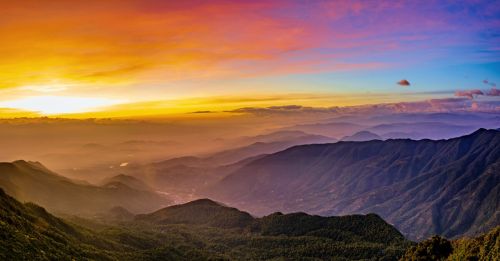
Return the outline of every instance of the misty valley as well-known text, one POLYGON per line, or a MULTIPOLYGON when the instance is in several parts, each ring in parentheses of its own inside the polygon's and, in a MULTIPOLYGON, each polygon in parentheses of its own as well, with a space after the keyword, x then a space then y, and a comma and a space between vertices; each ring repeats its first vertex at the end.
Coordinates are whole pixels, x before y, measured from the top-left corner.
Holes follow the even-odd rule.
MULTIPOLYGON (((384 121, 393 118, 395 122, 382 122, 377 118, 365 119, 365 126, 329 119, 306 125, 293 125, 251 135, 233 135, 217 141, 211 152, 201 151, 190 155, 175 149, 176 144, 193 142, 185 136, 171 142, 147 141, 117 142, 118 146, 83 143, 84 150, 66 150, 60 162, 48 160, 55 170, 40 161, 18 160, 0 163, 0 186, 2 190, 0 258, 7 260, 31 259, 124 260, 317 260, 418 260, 432 256, 450 260, 473 258, 480 260, 495 260, 499 253, 499 222, 498 201, 500 193, 500 130, 473 127, 498 124, 498 116, 489 114, 464 116, 457 114, 430 113, 426 114, 396 114, 384 117, 384 121), (130 158, 123 154, 152 150, 159 155, 152 158, 130 158), (421 129, 404 122, 404 118, 423 118, 421 129), (163 150, 176 155, 162 160, 157 159, 163 150), (456 127, 458 117, 462 119, 464 128, 456 127), (81 161, 70 159, 83 157, 81 161)), ((20 140, 29 130, 28 126, 39 125, 38 130, 57 128, 63 138, 65 129, 75 124, 103 134, 102 128, 110 128, 116 139, 127 139, 127 134, 121 134, 115 129, 129 123, 134 128, 145 128, 143 123, 113 121, 109 122, 47 119, 41 122, 3 121, 1 131, 10 132, 13 140, 20 140)), ((155 123, 157 130, 148 126, 150 132, 158 131, 158 137, 171 124, 155 123)), ((52 151, 60 151, 67 145, 54 142, 52 151)), ((29 150, 29 144, 20 144, 15 150, 29 150)), ((33 156, 44 160, 45 151, 33 156)))
POLYGON ((0 0, 0 261, 129 261, 202 261, 207 260, 256 261, 500 261, 500 87, 500 0, 0 0))

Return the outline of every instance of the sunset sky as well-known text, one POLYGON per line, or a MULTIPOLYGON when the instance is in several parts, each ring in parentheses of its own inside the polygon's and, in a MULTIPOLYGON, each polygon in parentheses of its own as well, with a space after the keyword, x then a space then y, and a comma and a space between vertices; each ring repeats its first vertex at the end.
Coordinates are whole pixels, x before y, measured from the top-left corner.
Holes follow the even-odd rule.
POLYGON ((73 117, 119 117, 150 115, 162 115, 200 111, 224 111, 243 107, 295 105, 322 107, 401 102, 461 96, 472 99, 499 101, 496 84, 500 82, 500 1, 222 1, 98 0, 48 1, 32 0, 14 1, 0 0, 0 117, 53 115, 73 117))

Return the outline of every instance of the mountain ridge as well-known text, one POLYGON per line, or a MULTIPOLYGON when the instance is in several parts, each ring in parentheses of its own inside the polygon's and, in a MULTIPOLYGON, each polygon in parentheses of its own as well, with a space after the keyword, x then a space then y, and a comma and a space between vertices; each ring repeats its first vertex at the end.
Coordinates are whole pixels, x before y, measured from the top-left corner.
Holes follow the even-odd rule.
POLYGON ((499 185, 500 131, 480 129, 473 133, 462 137, 445 140, 399 140, 352 142, 340 142, 333 144, 300 145, 264 157, 250 163, 229 175, 207 193, 215 198, 257 214, 267 214, 272 209, 286 212, 305 211, 317 214, 330 215, 339 215, 374 212, 380 214, 413 239, 426 237, 433 233, 441 233, 451 237, 482 232, 499 223, 498 206, 499 185), (478 207, 468 204, 465 208, 457 209, 449 201, 453 198, 465 202, 479 201, 478 207), (450 219, 451 215, 471 215, 476 218, 450 219), (435 183, 425 182, 431 178, 436 179, 435 183), (479 185, 475 187, 467 186, 470 182, 479 185), (419 197, 415 197, 407 191, 411 191, 419 197), (419 186, 419 190, 415 190, 414 186, 419 186), (478 214, 473 210, 481 210, 478 214))
POLYGON ((44 206, 52 211, 71 214, 93 215, 100 212, 106 212, 110 209, 117 206, 121 206, 134 212, 142 212, 155 209, 162 206, 169 204, 170 200, 154 192, 137 190, 130 187, 122 183, 115 183, 111 186, 97 186, 89 184, 82 184, 65 177, 59 175, 49 170, 39 163, 21 160, 10 163, 6 162, 0 162, 0 187, 4 189, 7 193, 23 201, 30 201, 44 206))

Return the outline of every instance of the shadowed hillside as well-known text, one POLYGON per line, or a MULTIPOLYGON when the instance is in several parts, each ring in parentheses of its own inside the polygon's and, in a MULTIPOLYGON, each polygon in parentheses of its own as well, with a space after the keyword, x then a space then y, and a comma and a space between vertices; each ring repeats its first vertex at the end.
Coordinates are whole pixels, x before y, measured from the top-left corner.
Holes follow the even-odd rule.
POLYGON ((47 169, 40 163, 21 161, 9 163, 0 163, 0 186, 8 193, 23 201, 31 201, 44 206, 53 211, 74 214, 92 215, 101 212, 106 212, 117 205, 136 213, 151 211, 169 204, 171 201, 167 198, 156 193, 149 191, 137 190, 123 183, 116 181, 103 186, 95 186, 87 184, 78 183, 74 181, 56 174, 47 169))
POLYGON ((209 194, 220 200, 257 214, 266 214, 277 210, 286 212, 303 211, 325 215, 344 215, 354 213, 377 213, 400 229, 404 234, 414 239, 424 238, 435 233, 453 237, 484 232, 500 223, 498 200, 500 196, 500 131, 481 129, 467 136, 446 140, 400 140, 353 142, 343 142, 328 144, 297 146, 256 160, 233 172, 212 189, 209 194))
POLYGON ((84 259, 96 258, 103 259, 107 258, 105 253, 97 254, 97 250, 87 242, 93 241, 94 243, 112 246, 110 242, 97 239, 85 234, 85 230, 78 229, 53 216, 40 207, 32 203, 22 204, 6 194, 0 188, 0 259, 5 260, 60 260, 73 258, 84 259))
POLYGON ((234 208, 229 208, 208 199, 201 199, 181 205, 172 206, 162 209, 150 214, 140 215, 136 216, 136 220, 149 222, 157 224, 182 224, 203 225, 224 228, 243 228, 249 225, 253 220, 252 216, 246 212, 242 212, 234 208))
POLYGON ((111 225, 99 224, 94 221, 73 217, 71 221, 83 224, 78 226, 53 216, 42 208, 31 203, 21 204, 0 190, 0 259, 5 260, 38 260, 42 259, 61 260, 250 260, 284 259, 289 260, 309 259, 322 260, 350 260, 371 259, 396 260, 411 243, 405 240, 399 232, 376 215, 336 217, 326 217, 312 216, 302 213, 286 215, 276 214, 260 219, 253 218, 249 214, 206 199, 167 208, 151 214, 138 216, 139 222, 128 222, 111 225), (237 227, 241 229, 225 229, 237 227))

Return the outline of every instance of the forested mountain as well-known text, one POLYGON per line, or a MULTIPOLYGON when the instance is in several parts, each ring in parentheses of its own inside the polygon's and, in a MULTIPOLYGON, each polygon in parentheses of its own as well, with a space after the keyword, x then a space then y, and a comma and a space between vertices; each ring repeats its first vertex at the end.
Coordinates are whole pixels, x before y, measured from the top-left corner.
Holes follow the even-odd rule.
POLYGON ((436 236, 421 242, 416 245, 409 248, 400 260, 402 261, 425 260, 444 260, 448 261, 467 260, 489 261, 494 260, 499 260, 500 256, 500 226, 497 227, 484 234, 474 238, 461 238, 457 240, 450 241, 442 237, 436 236))
POLYGON ((199 199, 182 205, 178 205, 167 207, 150 214, 138 215, 135 220, 149 222, 156 224, 179 224, 202 225, 223 228, 243 228, 250 225, 253 221, 253 217, 248 213, 240 211, 234 208, 227 207, 208 199, 199 199))
POLYGON ((399 232, 376 215, 337 217, 326 217, 312 216, 302 213, 284 215, 277 213, 261 219, 256 219, 244 212, 207 200, 201 200, 161 210, 161 216, 168 219, 156 219, 160 212, 138 217, 138 221, 116 223, 112 225, 97 224, 92 221, 74 217, 70 223, 54 216, 33 203, 22 204, 0 190, 0 259, 5 260, 191 260, 267 260, 272 259, 301 260, 305 259, 326 260, 378 260, 395 260, 402 255, 411 242, 405 240, 399 232), (235 215, 244 217, 245 222, 240 223, 242 229, 224 228, 218 223, 203 222, 203 220, 231 220, 235 215), (217 218, 204 215, 213 212, 217 218), (77 222, 83 225, 76 225, 72 222, 77 222))
POLYGON ((434 234, 441 234, 450 237, 475 234, 486 231, 500 223, 499 207, 500 189, 500 131, 481 129, 469 135, 447 140, 422 140, 416 141, 407 139, 380 141, 352 142, 298 146, 257 159, 230 174, 208 192, 210 196, 255 214, 264 215, 277 211, 290 212, 303 211, 323 215, 343 215, 355 213, 376 213, 393 224, 407 236, 413 239, 422 239, 434 234))
POLYGON ((106 245, 113 247, 112 243, 95 238, 84 229, 77 228, 50 214, 40 207, 32 203, 22 204, 13 198, 4 193, 0 188, 0 259, 5 260, 60 260, 73 258, 84 259, 96 258, 105 259, 105 254, 100 255, 96 253, 96 249, 89 242, 106 245))
POLYGON ((136 220, 156 224, 182 224, 201 225, 222 228, 232 228, 268 236, 311 236, 353 243, 357 241, 377 243, 401 243, 405 240, 401 233, 378 216, 374 214, 325 217, 300 213, 283 214, 279 212, 260 218, 253 217, 248 213, 224 205, 208 199, 201 199, 184 204, 167 207, 150 214, 136 216, 136 220))

